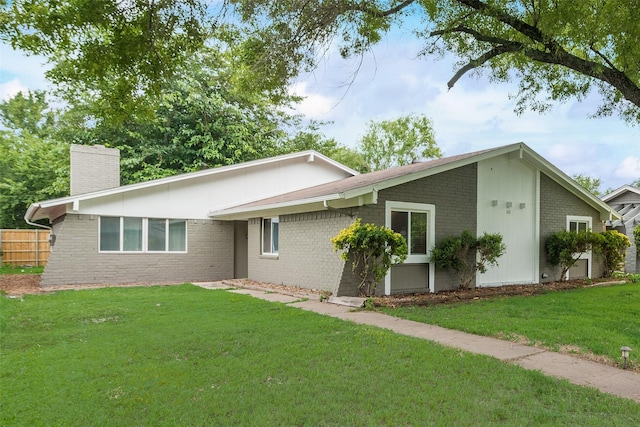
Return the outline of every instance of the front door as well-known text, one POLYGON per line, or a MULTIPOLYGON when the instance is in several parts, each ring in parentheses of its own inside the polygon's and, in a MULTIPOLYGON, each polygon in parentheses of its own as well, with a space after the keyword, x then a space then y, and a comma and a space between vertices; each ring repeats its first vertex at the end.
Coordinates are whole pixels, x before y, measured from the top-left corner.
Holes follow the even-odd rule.
POLYGON ((234 278, 248 278, 248 221, 234 221, 234 278))

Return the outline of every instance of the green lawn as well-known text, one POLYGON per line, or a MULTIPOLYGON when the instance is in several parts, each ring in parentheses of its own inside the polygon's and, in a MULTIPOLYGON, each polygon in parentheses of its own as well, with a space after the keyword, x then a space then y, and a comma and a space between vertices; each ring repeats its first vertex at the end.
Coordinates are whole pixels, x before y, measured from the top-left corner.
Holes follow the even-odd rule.
POLYGON ((381 309, 386 313, 403 318, 459 330, 475 334, 522 341, 523 337, 529 341, 556 351, 560 350, 604 356, 614 362, 621 363, 620 347, 628 346, 635 350, 631 354, 632 365, 638 370, 640 355, 640 284, 625 284, 613 286, 584 288, 533 296, 507 297, 479 301, 422 307, 387 308, 381 309))
POLYGON ((0 266, 0 275, 5 274, 42 274, 44 270, 44 267, 19 267, 10 265, 0 266))
POLYGON ((304 425, 366 426, 379 425, 595 425, 640 425, 640 404, 577 386, 486 357, 449 349, 424 340, 397 335, 389 331, 360 325, 229 292, 205 290, 188 284, 174 287, 120 288, 60 292, 17 299, 0 298, 0 425, 61 426, 304 425))

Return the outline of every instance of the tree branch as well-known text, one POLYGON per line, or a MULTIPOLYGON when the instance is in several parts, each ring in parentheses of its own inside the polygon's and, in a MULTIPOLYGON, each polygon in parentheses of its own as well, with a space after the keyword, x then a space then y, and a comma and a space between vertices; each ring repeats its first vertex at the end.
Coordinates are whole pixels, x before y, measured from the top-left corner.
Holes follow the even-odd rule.
POLYGON ((498 46, 475 59, 470 61, 470 62, 455 73, 455 74, 447 83, 448 88, 451 89, 455 84, 463 75, 469 71, 482 65, 486 62, 493 58, 505 53, 512 52, 520 50, 520 47, 515 44, 508 45, 502 45, 498 46))
POLYGON ((417 0, 405 0, 405 1, 390 9, 383 11, 368 7, 368 5, 364 4, 354 4, 351 10, 355 10, 378 17, 386 17, 397 13, 414 3, 417 0))

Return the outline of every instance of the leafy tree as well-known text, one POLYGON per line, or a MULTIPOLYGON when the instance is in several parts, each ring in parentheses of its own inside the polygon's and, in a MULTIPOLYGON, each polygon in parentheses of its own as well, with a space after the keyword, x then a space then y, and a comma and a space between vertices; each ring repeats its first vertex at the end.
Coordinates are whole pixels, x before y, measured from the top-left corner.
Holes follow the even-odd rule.
POLYGON ((631 245, 630 239, 625 235, 615 230, 609 230, 595 235, 594 246, 595 251, 603 256, 605 264, 605 268, 604 277, 610 277, 619 268, 624 271, 625 250, 631 245))
POLYGON ((595 195, 595 196, 600 197, 604 195, 600 190, 601 184, 601 179, 582 174, 572 175, 572 177, 577 183, 588 191, 595 195))
POLYGON ((377 122, 369 121, 369 129, 360 141, 359 149, 371 170, 381 170, 396 166, 406 165, 418 160, 443 157, 441 151, 437 146, 431 122, 424 116, 409 115, 395 120, 377 122))
POLYGON ((640 188, 640 178, 639 177, 638 179, 634 181, 629 185, 634 186, 640 188))
POLYGON ((548 260, 551 265, 561 267, 560 280, 566 280, 566 275, 570 268, 580 259, 581 255, 592 249, 593 245, 598 243, 598 237, 590 231, 572 232, 566 230, 562 230, 551 234, 547 240, 545 246, 548 260))
POLYGON ((580 1, 532 0, 390 0, 364 1, 341 0, 318 2, 291 0, 275 2, 266 0, 233 0, 232 4, 250 26, 255 29, 256 61, 258 70, 266 63, 271 73, 278 68, 271 64, 281 64, 283 79, 314 66, 320 54, 331 44, 337 44, 343 57, 362 54, 381 41, 385 33, 394 27, 411 29, 423 46, 420 55, 441 55, 449 51, 458 56, 457 70, 447 84, 451 89, 464 74, 485 69, 494 81, 519 80, 517 112, 527 108, 543 112, 549 108, 551 100, 581 99, 593 89, 598 89, 605 99, 596 114, 607 115, 615 113, 631 122, 640 122, 640 45, 636 42, 640 37, 640 10, 635 2, 624 0, 586 0, 580 1))
POLYGON ((173 77, 177 69, 203 46, 214 25, 208 16, 207 2, 196 0, 133 0, 124 2, 119 0, 69 0, 53 1, 31 0, 3 0, 0 12, 0 36, 2 40, 26 52, 45 56, 54 67, 47 72, 47 77, 65 91, 69 100, 73 99, 73 92, 88 90, 109 103, 113 117, 121 117, 144 104, 139 103, 141 97, 160 93, 164 81, 173 77))
POLYGON ((47 76, 56 83, 73 87, 80 81, 84 90, 89 90, 106 99, 115 117, 133 112, 140 93, 160 94, 163 83, 196 52, 214 37, 220 40, 238 40, 244 50, 243 61, 237 64, 245 83, 284 92, 288 82, 302 71, 311 69, 329 45, 336 42, 343 56, 362 54, 381 41, 384 35, 394 27, 410 29, 424 47, 418 54, 437 56, 449 51, 459 57, 458 69, 448 83, 451 88, 465 73, 485 69, 494 81, 519 80, 518 111, 528 107, 540 111, 547 110, 551 100, 581 99, 593 89, 599 90, 605 99, 596 114, 607 115, 617 113, 631 122, 640 122, 640 45, 636 42, 640 37, 640 11, 635 2, 627 0, 594 0, 572 1, 542 0, 385 0, 367 1, 339 0, 316 2, 301 0, 227 0, 221 8, 206 0, 133 0, 124 2, 119 0, 61 0, 53 2, 38 0, 0 0, 0 39, 27 52, 46 56, 54 66, 47 76), (232 17, 236 14, 243 20, 242 24, 232 17))
POLYGON ((506 252, 506 245, 502 242, 502 237, 499 233, 491 234, 485 233, 477 239, 470 230, 465 230, 458 236, 450 236, 437 243, 431 253, 431 259, 435 264, 437 268, 451 270, 457 275, 460 288, 466 288, 475 287, 474 279, 477 272, 486 273, 488 266, 498 266, 497 260, 506 252))
POLYGON ((361 219, 359 218, 347 228, 342 230, 339 234, 331 239, 335 251, 342 250, 341 258, 346 261, 351 260, 353 273, 360 279, 358 289, 362 295, 367 296, 375 295, 377 285, 386 275, 392 264, 400 264, 407 258, 408 250, 406 241, 402 235, 386 227, 372 224, 361 224, 361 219))

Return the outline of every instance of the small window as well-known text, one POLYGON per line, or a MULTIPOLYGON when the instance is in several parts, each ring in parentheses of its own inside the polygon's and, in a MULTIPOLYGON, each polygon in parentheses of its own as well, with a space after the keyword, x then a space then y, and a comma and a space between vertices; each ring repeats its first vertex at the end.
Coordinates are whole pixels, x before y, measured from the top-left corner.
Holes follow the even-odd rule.
POLYGON ((120 217, 101 217, 100 222, 100 251, 120 251, 120 217))
POLYGON ((124 229, 123 227, 123 251, 142 251, 142 243, 143 235, 142 218, 133 218, 125 217, 123 220, 124 229))
POLYGON ((278 253, 279 227, 279 217, 273 218, 263 218, 262 223, 262 254, 277 255, 278 253))
POLYGON ((589 225, 587 221, 583 221, 578 220, 574 221, 570 221, 569 224, 569 231, 572 232, 585 232, 589 229, 589 225))
POLYGON ((166 219, 161 219, 149 218, 148 221, 148 251, 166 251, 166 219))
POLYGON ((409 251, 409 255, 426 255, 427 251, 427 212, 401 211, 391 211, 391 229, 401 234, 407 242, 409 251))

